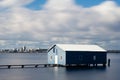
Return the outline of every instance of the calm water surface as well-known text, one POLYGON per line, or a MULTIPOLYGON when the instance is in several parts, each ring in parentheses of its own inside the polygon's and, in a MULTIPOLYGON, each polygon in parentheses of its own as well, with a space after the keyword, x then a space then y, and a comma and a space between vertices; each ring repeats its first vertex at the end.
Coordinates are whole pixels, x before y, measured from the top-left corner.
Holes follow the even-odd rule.
MULTIPOLYGON (((32 68, 16 69, 0 69, 0 80, 120 80, 120 54, 116 54, 114 53, 112 54, 108 54, 108 58, 112 59, 111 60, 111 65, 110 67, 102 68, 90 68, 92 69, 84 68, 85 69, 77 68, 70 68, 61 67, 57 68, 57 67, 52 68, 54 67, 46 68, 32 68)), ((47 63, 47 54, 0 54, 0 64, 24 64, 28 63, 26 64, 39 63, 37 64, 42 63, 47 63)))

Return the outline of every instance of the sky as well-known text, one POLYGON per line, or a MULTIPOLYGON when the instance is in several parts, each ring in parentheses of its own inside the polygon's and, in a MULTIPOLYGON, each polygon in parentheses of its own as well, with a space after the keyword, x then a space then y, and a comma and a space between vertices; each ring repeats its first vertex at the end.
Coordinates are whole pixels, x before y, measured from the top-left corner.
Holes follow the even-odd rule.
POLYGON ((120 49, 120 0, 0 0, 0 48, 18 48, 25 45, 26 46, 34 48, 47 48, 54 44, 95 44, 100 46, 106 49, 120 49))

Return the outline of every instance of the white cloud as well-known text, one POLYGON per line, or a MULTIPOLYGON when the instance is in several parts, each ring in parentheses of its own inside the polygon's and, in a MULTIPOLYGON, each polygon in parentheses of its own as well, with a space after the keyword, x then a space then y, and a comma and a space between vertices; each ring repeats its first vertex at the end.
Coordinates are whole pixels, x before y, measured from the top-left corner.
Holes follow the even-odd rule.
POLYGON ((19 6, 23 5, 28 4, 34 0, 0 0, 0 7, 3 7, 1 8, 6 7, 12 7, 19 6))
MULTIPOLYGON (((21 6, 29 3, 33 0, 6 0, 1 3, 1 4, 5 6, 13 6, 5 10, 3 10, 0 14, 0 39, 5 40, 11 40, 15 41, 15 45, 20 43, 17 41, 27 41, 40 42, 41 46, 42 45, 57 43, 84 43, 82 44, 89 43, 97 43, 105 47, 109 47, 112 42, 116 43, 120 41, 118 40, 113 40, 116 39, 120 39, 119 35, 120 33, 120 27, 119 29, 120 21, 120 7, 113 1, 106 1, 103 3, 99 5, 88 8, 84 8, 76 5, 73 0, 48 0, 48 2, 44 5, 42 10, 34 11, 21 6), (19 1, 20 6, 16 6, 16 5, 19 1), (109 42, 109 45, 104 43, 109 42), (7 2, 11 1, 10 2, 10 3, 7 2), (25 3, 22 2, 26 1, 25 2, 25 3)), ((34 42, 33 45, 35 45, 34 42)))
POLYGON ((47 4, 45 6, 46 9, 49 10, 62 11, 64 11, 75 10, 75 8, 78 6, 72 6, 74 5, 74 1, 72 0, 63 0, 65 1, 61 0, 48 0, 47 4))

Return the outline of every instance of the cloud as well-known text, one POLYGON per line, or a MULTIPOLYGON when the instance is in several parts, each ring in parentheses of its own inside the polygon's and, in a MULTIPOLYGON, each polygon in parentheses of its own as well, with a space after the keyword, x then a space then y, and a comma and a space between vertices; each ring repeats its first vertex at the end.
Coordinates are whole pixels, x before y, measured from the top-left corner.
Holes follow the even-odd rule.
POLYGON ((0 7, 3 7, 1 8, 6 7, 12 7, 25 5, 30 3, 34 0, 0 0, 0 7))
POLYGON ((31 10, 23 6, 25 5, 32 2, 34 0, 4 0, 0 2, 0 9, 2 9, 6 7, 8 7, 8 8, 1 11, 0 16, 0 37, 1 41, 0 41, 4 47, 11 44, 5 44, 8 43, 13 43, 13 46, 19 46, 19 41, 23 42, 22 46, 23 45, 35 46, 37 47, 50 45, 56 43, 71 43, 94 44, 96 43, 106 48, 109 48, 113 43, 116 49, 118 44, 120 39, 119 35, 120 33, 120 26, 119 28, 120 22, 120 7, 113 1, 105 1, 99 5, 88 8, 80 7, 82 6, 77 6, 74 2, 74 0, 58 0, 60 1, 54 0, 48 0, 46 4, 44 5, 42 10, 31 10), (35 43, 39 44, 40 45, 36 45, 35 43), (25 40, 26 44, 24 42, 25 40))

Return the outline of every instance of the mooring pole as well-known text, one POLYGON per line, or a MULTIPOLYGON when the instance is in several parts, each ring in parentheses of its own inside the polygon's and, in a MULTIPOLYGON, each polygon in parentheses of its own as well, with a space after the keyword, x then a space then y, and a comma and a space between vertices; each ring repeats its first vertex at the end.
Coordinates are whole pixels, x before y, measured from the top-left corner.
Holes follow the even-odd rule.
POLYGON ((12 68, 11 67, 11 65, 8 65, 8 69, 12 68))
POLYGON ((39 65, 35 65, 35 68, 39 67, 37 66, 39 65))
POLYGON ((24 65, 21 65, 21 68, 24 68, 24 65))
POLYGON ((110 59, 108 59, 108 67, 110 67, 110 59))

